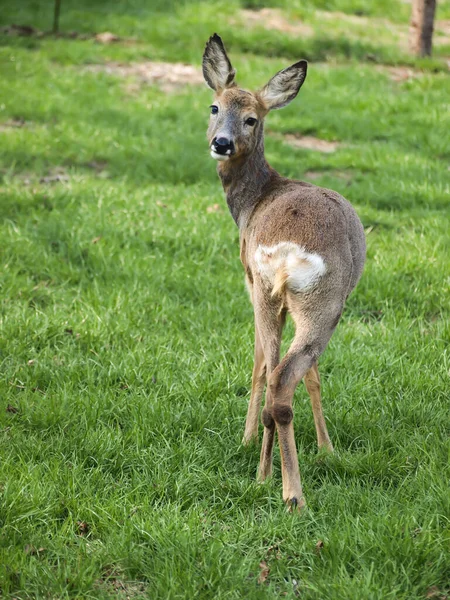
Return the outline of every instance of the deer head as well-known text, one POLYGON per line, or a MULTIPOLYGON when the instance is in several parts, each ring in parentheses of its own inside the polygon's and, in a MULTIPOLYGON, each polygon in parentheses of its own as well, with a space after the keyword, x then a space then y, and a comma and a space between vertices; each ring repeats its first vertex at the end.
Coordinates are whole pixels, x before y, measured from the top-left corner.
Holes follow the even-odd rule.
POLYGON ((262 139, 264 118, 270 110, 284 107, 295 98, 306 77, 307 71, 307 62, 302 60, 279 72, 260 90, 254 93, 239 88, 235 82, 235 71, 230 63, 221 38, 215 33, 207 42, 203 57, 203 75, 208 86, 215 92, 207 135, 212 158, 220 161, 235 160, 249 155, 255 150, 262 139))

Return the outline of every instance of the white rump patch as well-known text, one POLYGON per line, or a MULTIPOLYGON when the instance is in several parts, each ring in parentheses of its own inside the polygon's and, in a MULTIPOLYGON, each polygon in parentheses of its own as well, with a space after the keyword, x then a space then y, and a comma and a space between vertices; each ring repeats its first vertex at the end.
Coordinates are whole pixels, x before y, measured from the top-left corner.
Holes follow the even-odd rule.
POLYGON ((256 251, 255 258, 259 272, 265 280, 271 284, 273 288, 278 287, 281 279, 287 288, 294 292, 305 292, 310 290, 316 285, 318 281, 326 272, 326 266, 321 256, 317 254, 307 252, 303 247, 291 242, 282 242, 270 247, 260 245, 256 251))

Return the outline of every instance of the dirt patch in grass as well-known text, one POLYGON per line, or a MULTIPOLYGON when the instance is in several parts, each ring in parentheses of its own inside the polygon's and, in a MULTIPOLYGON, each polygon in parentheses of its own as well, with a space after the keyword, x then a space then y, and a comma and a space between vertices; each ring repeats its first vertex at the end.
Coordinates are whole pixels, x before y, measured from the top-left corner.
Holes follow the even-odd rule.
POLYGON ((139 598, 147 598, 147 587, 143 582, 127 580, 124 574, 112 569, 108 571, 94 583, 94 588, 105 591, 113 597, 124 600, 139 598))
POLYGON ((83 40, 92 39, 101 44, 108 44, 120 42, 128 45, 138 43, 137 40, 130 38, 122 38, 113 33, 108 31, 95 33, 80 33, 76 31, 63 32, 63 31, 55 33, 51 31, 41 31, 29 25, 13 24, 0 28, 0 33, 11 36, 20 37, 35 37, 39 38, 48 37, 83 40))
POLYGON ((296 148, 300 148, 327 153, 332 153, 344 145, 341 142, 324 140, 311 136, 303 136, 300 134, 284 134, 283 136, 275 135, 278 139, 282 139, 286 143, 296 148))
POLYGON ((146 589, 143 583, 122 581, 121 579, 113 578, 105 582, 100 582, 96 585, 97 589, 102 589, 115 598, 126 600, 137 598, 147 598, 146 589))
POLYGON ((410 67, 401 66, 397 66, 377 65, 376 70, 382 73, 387 73, 392 81, 397 82, 402 82, 420 78, 424 73, 410 67))
MULTIPOLYGON (((92 65, 85 67, 85 71, 97 73, 102 72, 121 77, 133 77, 137 79, 139 83, 151 85, 157 84, 162 90, 170 92, 187 85, 201 85, 204 81, 201 71, 192 65, 180 63, 171 63, 147 61, 140 63, 128 63, 110 62, 100 65, 92 65)), ((137 91, 134 87, 132 91, 137 91)))
POLYGON ((433 40, 433 44, 438 45, 450 45, 450 19, 448 20, 438 20, 435 22, 433 40))
POLYGON ((346 171, 335 170, 317 171, 311 171, 304 172, 304 179, 313 181, 327 176, 340 179, 347 181, 351 181, 352 178, 352 174, 346 171))
POLYGON ((27 122, 22 119, 10 119, 2 123, 0 123, 0 132, 10 132, 24 127, 28 125, 27 122))
POLYGON ((349 25, 345 31, 345 37, 356 40, 363 39, 377 39, 379 43, 391 43, 396 44, 403 50, 408 50, 409 28, 409 23, 400 24, 394 23, 387 18, 375 17, 371 17, 345 13, 338 11, 316 11, 316 17, 323 21, 325 27, 329 29, 330 25, 335 24, 342 26, 349 25))
MULTIPOLYGON (((288 19, 279 9, 271 8, 264 8, 259 10, 242 9, 239 13, 243 22, 249 26, 262 26, 267 29, 280 31, 284 33, 306 36, 311 36, 315 33, 312 27, 299 20, 288 19)), ((232 24, 237 22, 233 19, 232 24)))
POLYGON ((17 181, 24 185, 34 185, 38 183, 43 184, 67 183, 70 179, 66 168, 62 166, 54 166, 43 175, 40 177, 34 173, 23 171, 12 174, 12 177, 17 181))

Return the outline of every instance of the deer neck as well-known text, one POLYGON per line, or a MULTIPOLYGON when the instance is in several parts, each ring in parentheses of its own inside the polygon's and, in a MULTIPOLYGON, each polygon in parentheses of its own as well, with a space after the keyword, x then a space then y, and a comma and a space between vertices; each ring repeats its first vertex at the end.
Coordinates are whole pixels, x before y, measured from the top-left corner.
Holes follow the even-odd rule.
POLYGON ((218 163, 217 170, 225 192, 228 206, 232 216, 241 231, 245 228, 249 219, 256 206, 264 198, 264 189, 273 177, 278 175, 267 162, 264 155, 264 143, 261 131, 261 137, 252 153, 242 158, 218 163))

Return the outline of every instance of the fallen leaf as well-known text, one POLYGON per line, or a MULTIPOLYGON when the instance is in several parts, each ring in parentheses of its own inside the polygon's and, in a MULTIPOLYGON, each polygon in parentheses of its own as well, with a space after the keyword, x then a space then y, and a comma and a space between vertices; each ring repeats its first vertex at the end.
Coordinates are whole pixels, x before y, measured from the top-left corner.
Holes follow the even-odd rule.
POLYGON ((77 526, 79 535, 84 536, 88 534, 90 529, 88 523, 84 521, 77 521, 77 526))
POLYGON ((8 404, 6 408, 6 411, 14 414, 19 412, 19 410, 18 408, 13 406, 9 404, 8 404))
POLYGON ((102 236, 98 236, 91 240, 92 245, 93 244, 97 244, 102 238, 102 236))
POLYGON ((436 598, 439 600, 447 600, 448 598, 448 594, 440 590, 437 586, 431 586, 427 591, 426 598, 428 599, 432 598, 436 598))
POLYGON ((27 365, 29 366, 33 366, 35 364, 35 360, 34 359, 30 359, 29 361, 28 359, 27 365))
POLYGON ((318 541, 315 546, 316 553, 320 555, 320 553, 324 546, 324 542, 322 540, 318 540, 318 541))
POLYGON ((25 554, 30 555, 38 555, 44 552, 46 548, 42 547, 37 548, 32 545, 28 544, 27 544, 24 549, 25 554))
POLYGON ((259 563, 260 573, 258 577, 258 583, 260 584, 265 583, 268 578, 270 572, 270 568, 269 567, 265 561, 262 561, 259 563))
POLYGON ((267 551, 267 555, 275 555, 276 560, 279 560, 281 557, 281 553, 278 545, 275 544, 275 545, 270 546, 267 551))
POLYGON ((159 201, 158 202, 157 200, 156 205, 163 208, 167 208, 167 204, 163 203, 159 201))

